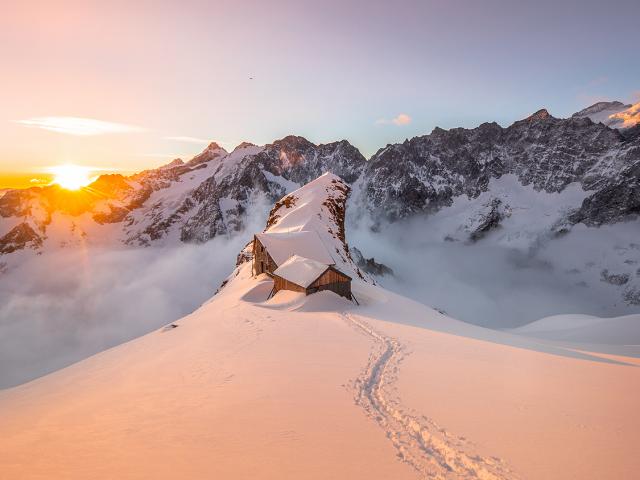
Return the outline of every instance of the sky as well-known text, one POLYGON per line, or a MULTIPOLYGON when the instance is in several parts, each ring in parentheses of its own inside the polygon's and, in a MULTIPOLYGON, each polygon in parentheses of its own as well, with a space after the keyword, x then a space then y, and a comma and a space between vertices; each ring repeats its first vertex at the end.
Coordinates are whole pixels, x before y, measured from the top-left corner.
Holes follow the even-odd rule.
POLYGON ((639 101, 640 93, 640 63, 637 50, 638 1, 417 1, 202 1, 109 2, 105 1, 4 2, 0 29, 0 188, 45 177, 50 167, 71 162, 98 170, 130 172, 161 165, 177 157, 189 158, 215 140, 228 149, 245 140, 261 145, 290 134, 302 135, 318 144, 347 138, 368 157, 387 144, 430 132, 435 127, 473 127, 485 121, 496 121, 505 126, 545 106, 554 116, 567 116, 599 100, 639 101))

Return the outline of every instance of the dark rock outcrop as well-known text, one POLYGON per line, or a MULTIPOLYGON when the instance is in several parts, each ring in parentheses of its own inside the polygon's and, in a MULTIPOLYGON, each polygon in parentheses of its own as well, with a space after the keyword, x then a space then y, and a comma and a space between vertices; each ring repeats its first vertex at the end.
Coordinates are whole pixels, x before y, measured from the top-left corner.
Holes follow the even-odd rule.
POLYGON ((494 123, 485 123, 474 129, 457 128, 449 130, 437 128, 429 135, 413 138, 400 144, 390 145, 378 151, 366 165, 361 181, 361 205, 365 205, 374 218, 392 221, 409 217, 417 213, 430 213, 451 205, 454 198, 465 195, 471 199, 488 190, 489 180, 513 173, 522 185, 531 185, 536 190, 551 193, 562 192, 570 183, 579 182, 584 190, 593 191, 596 196, 601 192, 602 201, 596 201, 597 205, 608 204, 610 212, 603 212, 600 219, 586 204, 583 212, 572 217, 574 222, 583 221, 588 224, 615 222, 636 211, 636 188, 633 179, 637 177, 636 167, 640 159, 640 139, 625 137, 618 131, 601 124, 595 124, 588 118, 557 119, 543 109, 505 129, 494 123), (616 204, 607 193, 607 189, 615 191, 626 188, 625 196, 616 204))
POLYGON ((0 254, 6 254, 26 248, 31 248, 35 249, 41 246, 43 239, 28 223, 24 222, 19 224, 12 229, 0 239, 0 254))
POLYGON ((359 249, 352 247, 350 249, 351 256, 356 265, 365 272, 371 275, 379 277, 386 276, 393 276, 394 274, 393 269, 382 263, 376 262, 374 258, 365 258, 359 249))

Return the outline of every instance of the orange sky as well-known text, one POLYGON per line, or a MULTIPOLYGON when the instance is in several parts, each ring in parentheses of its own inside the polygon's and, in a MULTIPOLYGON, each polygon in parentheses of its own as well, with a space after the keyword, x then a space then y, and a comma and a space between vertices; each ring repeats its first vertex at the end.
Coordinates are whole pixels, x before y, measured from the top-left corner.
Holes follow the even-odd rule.
POLYGON ((261 1, 199 0, 139 2, 83 0, 31 1, 3 3, 0 25, 0 188, 28 184, 52 166, 71 163, 111 171, 130 172, 158 166, 178 157, 189 158, 214 140, 229 149, 245 140, 261 145, 294 133, 317 143, 347 139, 368 157, 384 145, 431 132, 434 127, 472 127, 492 119, 505 126, 545 106, 556 116, 566 116, 600 99, 631 101, 640 75, 640 63, 627 60, 636 57, 635 24, 640 8, 637 1, 622 2, 613 9, 603 2, 582 1, 579 8, 544 0, 535 3, 416 0, 396 3, 341 0, 318 2, 286 0, 261 1), (68 128, 69 117, 89 120, 74 131, 68 128))

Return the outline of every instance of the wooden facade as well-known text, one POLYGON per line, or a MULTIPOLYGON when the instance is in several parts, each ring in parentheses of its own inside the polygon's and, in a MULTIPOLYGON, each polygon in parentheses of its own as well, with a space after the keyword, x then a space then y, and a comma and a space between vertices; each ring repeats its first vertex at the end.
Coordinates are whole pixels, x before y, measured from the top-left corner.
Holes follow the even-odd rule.
POLYGON ((351 284, 352 278, 329 265, 326 270, 313 282, 307 287, 303 287, 273 273, 274 284, 273 293, 283 290, 289 290, 304 293, 308 295, 319 291, 328 290, 346 298, 351 299, 351 284))
POLYGON ((256 236, 254 236, 253 247, 253 274, 258 275, 262 273, 272 274, 273 272, 278 266, 265 248, 256 236))
POLYGON ((260 241, 257 236, 254 236, 252 251, 253 255, 253 274, 258 275, 264 273, 272 277, 274 281, 273 293, 283 290, 289 290, 304 293, 307 295, 320 291, 329 290, 348 299, 352 299, 351 288, 351 277, 341 272, 329 264, 323 273, 308 286, 302 286, 273 273, 278 267, 266 248, 260 241))

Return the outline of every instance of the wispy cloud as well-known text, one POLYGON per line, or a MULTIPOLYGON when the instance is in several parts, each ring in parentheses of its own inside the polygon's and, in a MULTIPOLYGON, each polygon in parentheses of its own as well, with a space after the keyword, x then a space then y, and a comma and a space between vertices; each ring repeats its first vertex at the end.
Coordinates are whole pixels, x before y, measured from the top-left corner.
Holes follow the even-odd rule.
POLYGON ((166 140, 189 143, 200 144, 206 144, 210 143, 210 140, 195 137, 185 136, 168 136, 163 138, 166 140))
POLYGON ((400 113, 395 117, 391 119, 387 119, 383 118, 379 119, 375 122, 378 125, 384 125, 393 124, 397 126, 402 126, 407 125, 411 123, 412 119, 408 114, 404 113, 400 113))
POLYGON ((147 131, 147 129, 137 126, 111 122, 88 118, 74 117, 62 117, 52 116, 50 117, 38 117, 22 120, 17 120, 14 122, 27 127, 36 128, 59 133, 82 136, 89 136, 120 133, 134 133, 147 131))

